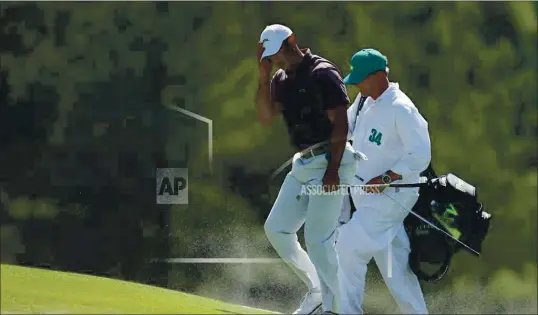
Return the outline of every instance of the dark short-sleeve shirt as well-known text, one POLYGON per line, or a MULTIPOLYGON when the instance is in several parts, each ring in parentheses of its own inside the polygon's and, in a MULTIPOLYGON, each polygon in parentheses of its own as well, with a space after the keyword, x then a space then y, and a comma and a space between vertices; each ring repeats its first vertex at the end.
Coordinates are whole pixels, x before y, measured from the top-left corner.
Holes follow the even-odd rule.
POLYGON ((291 78, 287 72, 281 69, 276 72, 271 81, 271 94, 272 100, 283 105, 282 115, 287 124, 292 143, 299 149, 303 149, 319 142, 329 140, 332 132, 332 123, 328 120, 326 111, 341 106, 347 107, 350 102, 343 79, 335 65, 318 56, 312 55, 310 50, 306 50, 303 60, 297 69, 295 77, 291 78))
MULTIPOLYGON (((313 71, 313 74, 319 82, 322 89, 323 100, 325 109, 331 109, 341 105, 346 106, 350 104, 350 100, 347 94, 346 87, 340 74, 335 68, 334 66, 326 64, 322 64, 313 71)), ((285 70, 279 69, 274 75, 271 81, 271 94, 273 101, 284 103, 286 99, 286 97, 283 85, 286 78, 285 70)), ((312 54, 308 54, 304 57, 310 59, 311 61, 312 54)))
POLYGON ((323 90, 323 98, 325 109, 332 109, 338 106, 344 106, 347 108, 350 102, 345 85, 342 78, 336 69, 332 68, 324 68, 319 70, 318 71, 318 79, 322 82, 321 86, 323 90))

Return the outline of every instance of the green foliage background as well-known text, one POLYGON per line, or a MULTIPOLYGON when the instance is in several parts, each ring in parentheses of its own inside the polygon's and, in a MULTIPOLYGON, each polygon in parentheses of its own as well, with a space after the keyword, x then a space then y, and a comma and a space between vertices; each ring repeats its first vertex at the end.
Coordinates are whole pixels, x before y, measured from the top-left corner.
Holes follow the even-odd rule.
MULTIPOLYGON (((478 280, 502 298, 529 299, 536 309, 537 203, 537 62, 537 2, 392 2, 172 2, 16 3, 2 2, 1 40, 2 101, 0 115, 2 142, 0 182, 2 206, 2 259, 16 262, 21 256, 35 264, 45 263, 55 268, 102 271, 109 275, 194 291, 209 273, 216 280, 223 270, 201 266, 175 266, 159 271, 146 261, 152 254, 164 257, 274 255, 263 235, 262 226, 280 182, 267 183, 269 173, 292 155, 283 122, 276 122, 270 129, 257 123, 253 101, 256 89, 256 43, 263 28, 270 23, 284 23, 295 31, 299 44, 335 62, 346 72, 350 56, 360 48, 375 47, 389 57, 390 76, 411 97, 430 124, 434 167, 438 173, 452 172, 478 187, 478 193, 494 220, 480 260, 465 254, 457 255, 450 277, 443 285, 425 286, 428 293, 478 280), (190 205, 165 207, 155 204, 154 172, 156 167, 190 167, 190 205), (207 174, 207 127, 165 108, 164 104, 176 104, 213 120, 214 136, 214 174, 207 174), (75 239, 69 248, 77 251, 81 228, 88 234, 83 238, 94 251, 87 263, 73 262, 61 255, 67 235, 75 239), (118 254, 118 248, 125 248, 125 254, 118 254)), ((275 280, 268 271, 263 281, 275 280)), ((350 87, 352 100, 358 92, 350 87)))

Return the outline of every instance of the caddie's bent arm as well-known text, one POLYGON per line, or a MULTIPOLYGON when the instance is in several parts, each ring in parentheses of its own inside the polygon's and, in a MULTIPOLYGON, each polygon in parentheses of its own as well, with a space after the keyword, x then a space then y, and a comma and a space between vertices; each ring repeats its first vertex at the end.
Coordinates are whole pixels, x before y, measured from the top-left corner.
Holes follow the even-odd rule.
POLYGON ((395 164, 390 170, 400 175, 405 179, 407 174, 412 173, 419 173, 425 170, 428 166, 431 160, 431 145, 428 128, 428 123, 422 116, 415 107, 401 105, 397 105, 396 112, 396 128, 405 148, 406 155, 395 164))

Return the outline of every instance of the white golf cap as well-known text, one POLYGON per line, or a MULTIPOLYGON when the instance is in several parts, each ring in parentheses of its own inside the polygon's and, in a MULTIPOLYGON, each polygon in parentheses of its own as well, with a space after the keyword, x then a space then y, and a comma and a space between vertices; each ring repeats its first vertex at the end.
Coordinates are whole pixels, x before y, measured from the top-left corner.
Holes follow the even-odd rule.
POLYGON ((283 25, 278 24, 274 24, 266 27, 260 36, 260 43, 262 43, 264 50, 261 59, 276 54, 280 49, 284 40, 285 40, 293 34, 291 29, 283 25))

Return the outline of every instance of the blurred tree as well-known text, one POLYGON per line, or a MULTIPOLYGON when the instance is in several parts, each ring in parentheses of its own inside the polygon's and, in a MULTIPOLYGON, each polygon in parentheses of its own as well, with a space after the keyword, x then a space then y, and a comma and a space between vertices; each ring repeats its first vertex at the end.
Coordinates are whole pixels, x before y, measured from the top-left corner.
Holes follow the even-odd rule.
MULTIPOLYGON (((270 173, 293 154, 284 125, 280 120, 267 129, 255 120, 254 98, 256 89, 256 43, 264 26, 273 23, 285 23, 295 31, 299 44, 335 62, 345 74, 352 53, 366 47, 375 47, 388 56, 391 80, 398 82, 428 120, 432 139, 433 161, 438 173, 453 172, 478 187, 480 197, 495 218, 480 262, 466 255, 458 255, 454 264, 453 285, 458 285, 458 277, 479 277, 495 283, 512 276, 505 268, 524 278, 529 274, 527 266, 536 262, 537 116, 536 76, 537 34, 536 3, 520 2, 485 4, 474 2, 426 3, 320 2, 184 3, 174 2, 140 3, 11 3, 2 5, 1 26, 0 119, 2 154, 0 158, 0 184, 10 196, 10 209, 2 209, 2 215, 16 224, 26 250, 22 258, 71 270, 87 270, 164 285, 169 278, 171 287, 194 290, 203 273, 222 275, 221 271, 198 266, 173 266, 167 278, 165 265, 148 264, 149 258, 169 256, 214 256, 241 253, 271 255, 271 249, 263 236, 262 223, 269 210, 281 179, 265 184, 270 173), (159 167, 188 167, 191 180, 188 206, 155 205, 154 171, 159 167), (208 177, 207 126, 163 106, 176 105, 213 120, 215 174, 208 177), (247 250, 237 245, 246 240, 252 245, 247 250), (70 252, 81 252, 75 260, 70 252)), ((353 100, 358 91, 350 86, 348 93, 353 100)))

